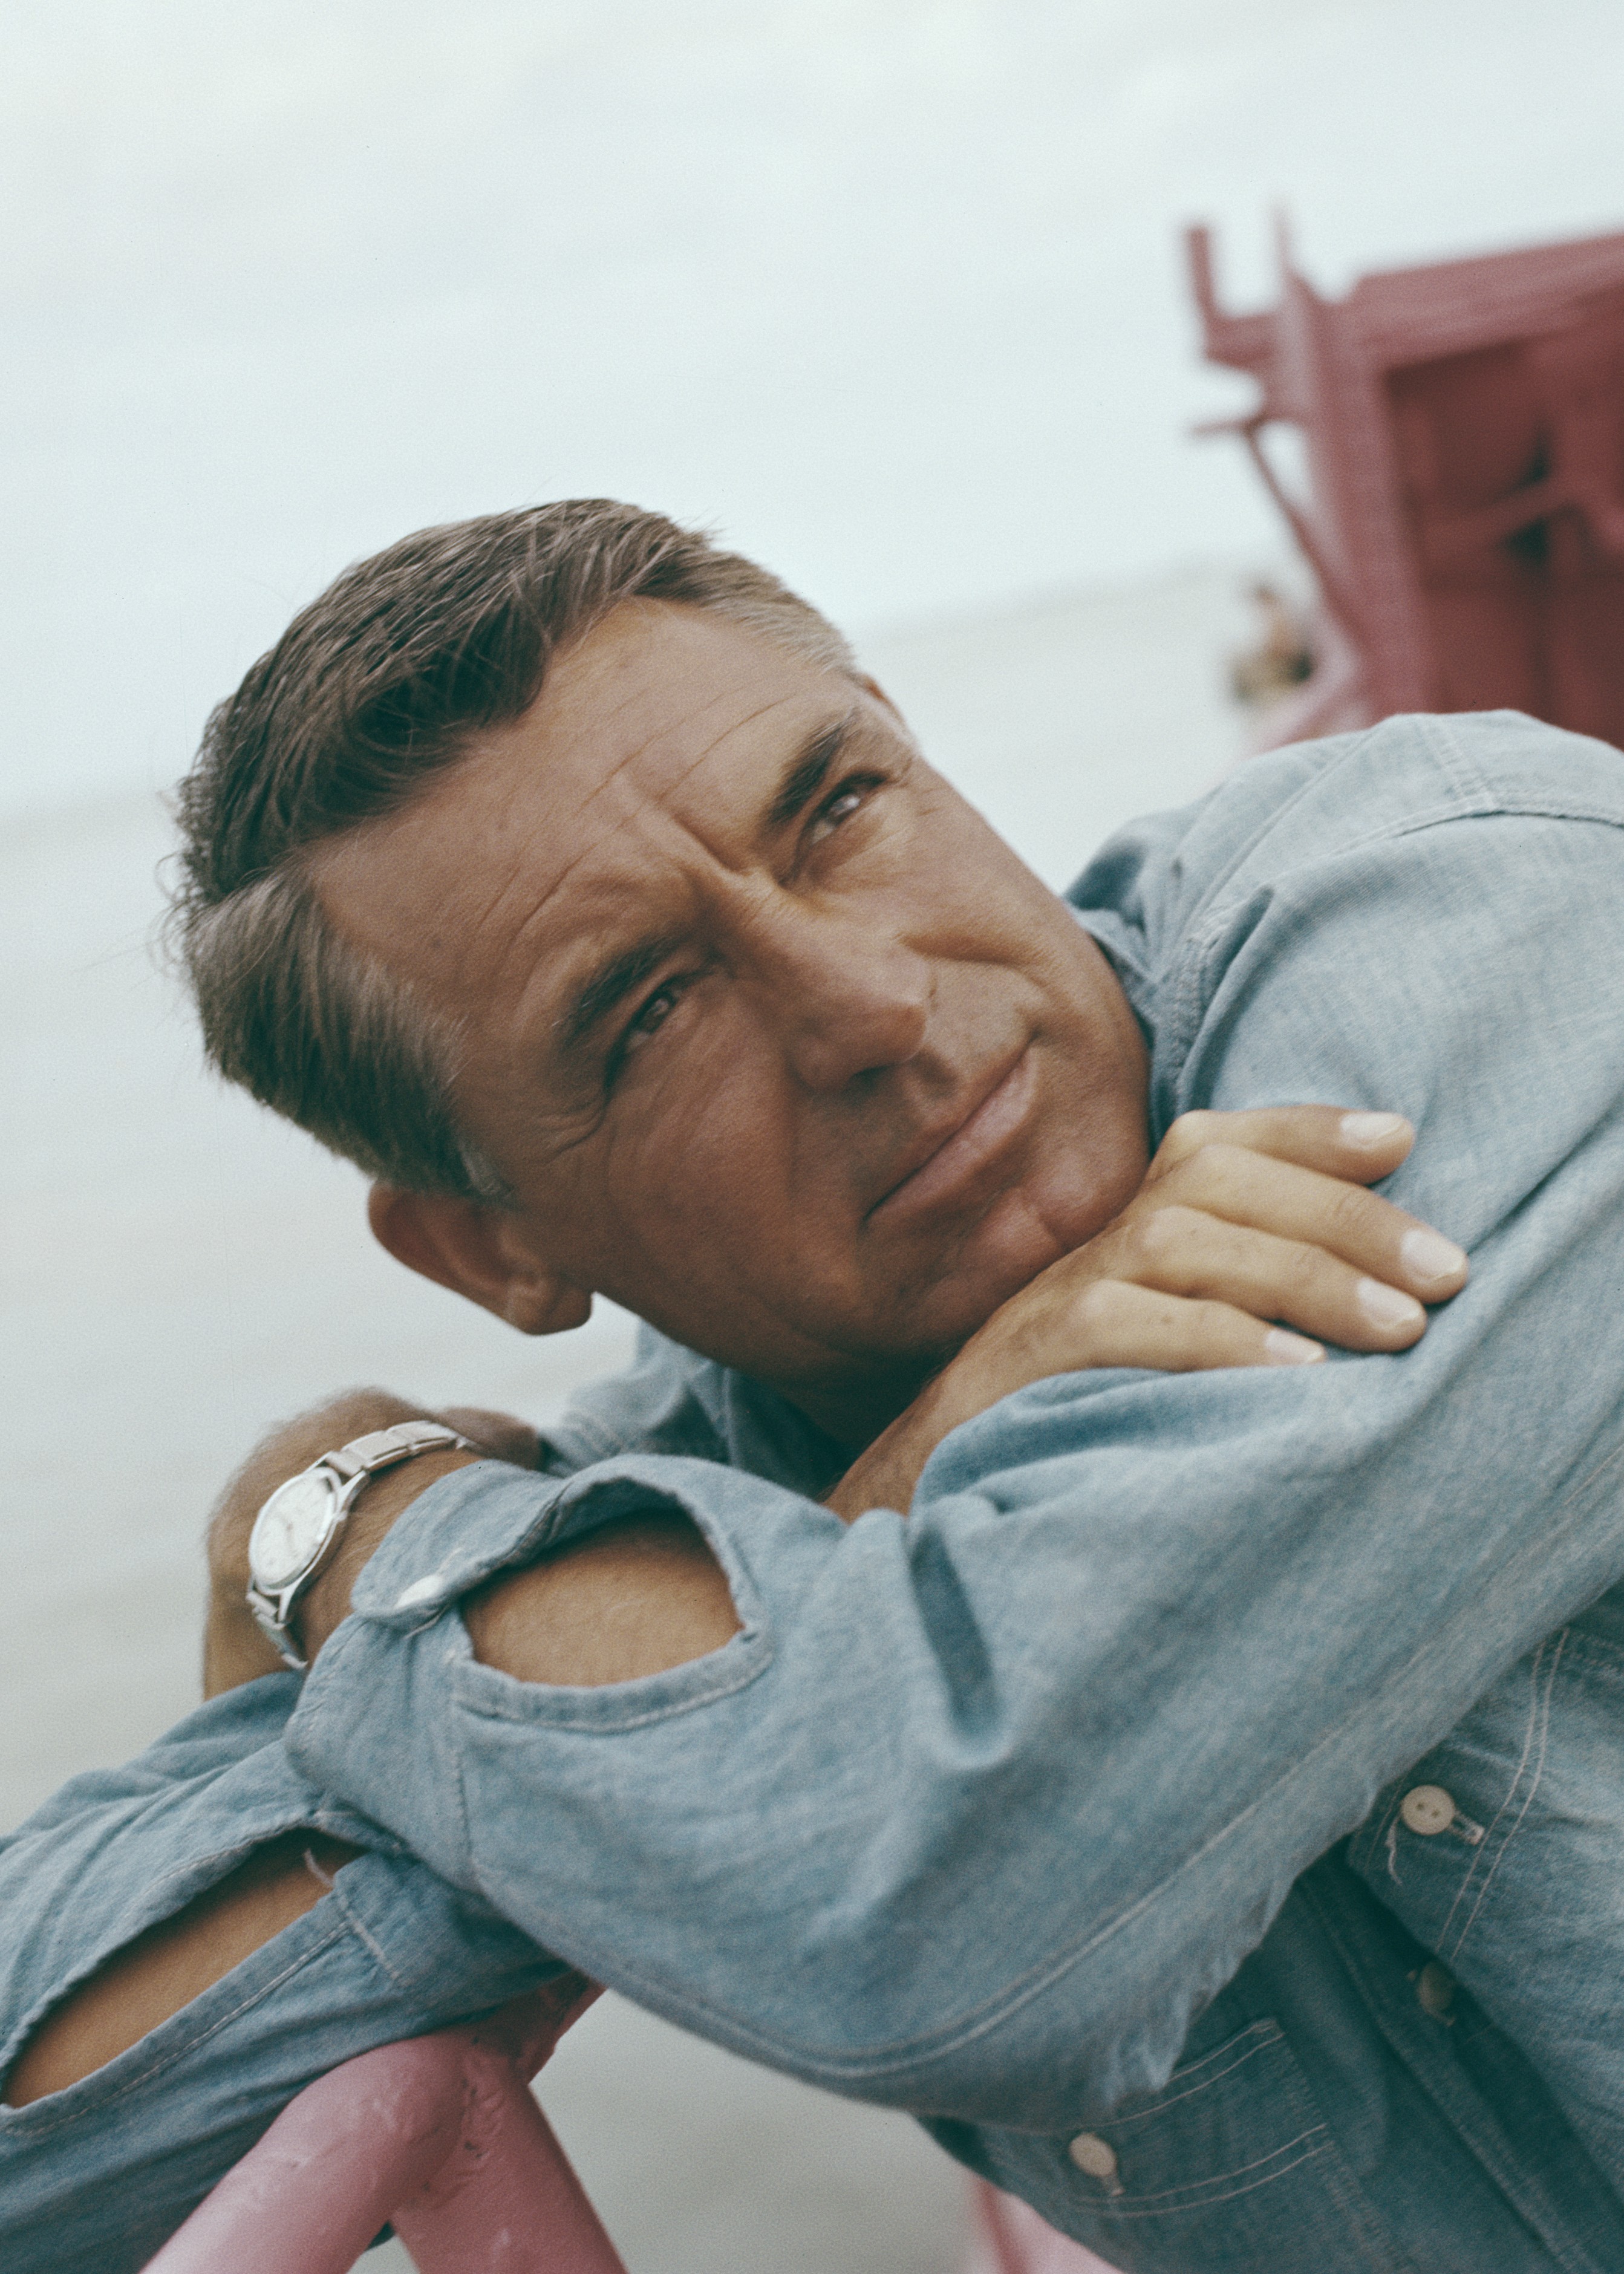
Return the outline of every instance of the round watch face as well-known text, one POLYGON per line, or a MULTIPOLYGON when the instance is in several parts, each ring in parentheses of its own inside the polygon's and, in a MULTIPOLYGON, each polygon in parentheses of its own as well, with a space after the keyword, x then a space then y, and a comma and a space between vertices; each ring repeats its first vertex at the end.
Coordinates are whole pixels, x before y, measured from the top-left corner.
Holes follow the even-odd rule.
POLYGON ((250 1540, 249 1558, 251 1573, 256 1584, 269 1593, 288 1585, 305 1570, 324 1544, 337 1496, 336 1484, 324 1472, 307 1471, 291 1479, 269 1497, 257 1516, 250 1540))

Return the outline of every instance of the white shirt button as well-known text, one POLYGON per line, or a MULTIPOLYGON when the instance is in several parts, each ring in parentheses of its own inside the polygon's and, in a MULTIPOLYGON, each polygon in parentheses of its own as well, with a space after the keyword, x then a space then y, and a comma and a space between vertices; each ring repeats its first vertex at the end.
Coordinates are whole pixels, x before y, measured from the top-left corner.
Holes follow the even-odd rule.
POLYGON ((1068 2151, 1072 2161, 1086 2175, 1101 2181, 1109 2181, 1116 2178, 1119 2159, 1109 2143, 1095 2134, 1085 2131, 1071 2140, 1068 2151))
POLYGON ((401 1592, 395 1600, 395 1608, 397 1611, 408 1609, 432 1600, 444 1586, 447 1574, 442 1570, 436 1570, 413 1581, 401 1592))
POLYGON ((1454 1797, 1446 1788, 1434 1785, 1423 1785, 1412 1788, 1403 1796, 1400 1804, 1400 1815, 1406 1826, 1413 1832, 1423 1836, 1435 1835, 1448 1828, 1456 1812, 1454 1797))

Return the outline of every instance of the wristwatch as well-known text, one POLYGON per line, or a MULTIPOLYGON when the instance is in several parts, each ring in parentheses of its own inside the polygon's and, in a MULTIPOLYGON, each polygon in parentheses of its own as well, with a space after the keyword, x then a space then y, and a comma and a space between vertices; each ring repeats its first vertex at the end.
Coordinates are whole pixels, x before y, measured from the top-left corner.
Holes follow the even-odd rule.
POLYGON ((302 1671, 308 1666, 291 1641, 289 1621, 298 1600, 332 1560, 354 1503, 372 1475, 424 1453, 453 1449, 477 1450, 466 1438, 445 1425, 417 1419, 365 1434, 325 1455, 276 1489, 259 1508, 249 1540, 247 1604, 259 1628, 290 1668, 302 1671))

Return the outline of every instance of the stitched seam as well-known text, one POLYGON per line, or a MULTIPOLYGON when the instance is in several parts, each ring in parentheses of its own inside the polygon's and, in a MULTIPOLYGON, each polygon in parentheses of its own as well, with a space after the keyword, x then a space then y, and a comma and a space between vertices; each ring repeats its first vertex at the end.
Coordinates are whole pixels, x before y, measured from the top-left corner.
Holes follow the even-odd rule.
POLYGON ((1150 991, 1164 996, 1169 1006, 1162 1031, 1173 1039, 1180 1063, 1187 1058, 1190 1043, 1201 1020, 1206 967, 1225 919, 1213 916, 1214 903, 1261 842, 1326 780, 1346 765, 1379 729, 1372 727, 1357 734, 1332 764, 1319 769, 1288 799, 1255 828, 1186 919, 1184 934, 1184 950, 1163 981, 1150 974, 1150 991))
POLYGON ((329 1884, 329 1892, 333 1899, 341 1908, 352 1930, 396 1989, 405 1995, 408 1989, 408 1983, 395 1969, 369 1927, 347 1898, 347 1894, 337 1886, 335 1874, 334 1882, 329 1884))
POLYGON ((1537 1649, 1527 1675, 1530 1694, 1522 1748, 1517 1766, 1477 1853, 1473 1856, 1438 1934, 1438 1948, 1441 1955, 1456 1914, 1481 1873, 1492 1871, 1486 1860, 1492 1853, 1498 1858, 1499 1849, 1493 1847, 1494 1836, 1513 1803, 1527 1773, 1541 1713, 1540 1675, 1549 1642, 1547 1638, 1537 1649))
POLYGON ((1228 2187, 1219 2194, 1200 2193, 1193 2190, 1182 2194, 1182 2199, 1129 2198, 1128 2202, 1146 2204, 1146 2209, 1128 2208, 1123 2198, 1100 2197, 1090 2205, 1096 2214, 1114 2218, 1138 2218, 1176 2216, 1182 2212, 1204 2209, 1237 2197, 1278 2180, 1290 2171, 1327 2151, 1333 2143, 1327 2138, 1274 2172, 1266 2172, 1240 2187, 1228 2187))
POLYGON ((1550 1697, 1562 1654, 1566 1630, 1558 1638, 1550 1670, 1538 1708, 1539 1736, 1537 1761, 1522 1807, 1485 1877, 1477 1898, 1453 1947, 1452 1956, 1459 1953, 1481 1909, 1500 1864, 1524 1819, 1542 1776, 1548 1741, 1550 1697))
MULTIPOLYGON (((1320 764, 1293 794, 1260 822, 1210 888, 1204 904, 1209 909, 1216 893, 1222 892, 1242 865, 1296 809, 1328 780, 1346 767, 1380 728, 1374 726, 1358 734, 1330 764, 1320 764)), ((1192 915, 1192 922, 1200 914, 1199 906, 1192 915)))
MULTIPOLYGON (((1167 1023, 1182 1064, 1211 994, 1207 974, 1244 896, 1217 900, 1267 832, 1259 832, 1248 843, 1187 921, 1184 952, 1172 975, 1169 996, 1173 1013, 1167 1023)), ((1335 849, 1340 858, 1460 821, 1494 818, 1525 818, 1590 824, 1613 828, 1624 828, 1624 814, 1583 806, 1506 800, 1481 788, 1396 817, 1344 840, 1335 849)), ((1314 784, 1309 784, 1274 817, 1282 820, 1314 784)))
MULTIPOLYGON (((1252 2059, 1283 2042, 1276 2029, 1213 2074, 1190 2085, 1187 2090, 1170 2095, 1146 2107, 1135 2108, 1129 2116, 1113 2120, 1113 2129, 1122 2129, 1158 2115, 1188 2099, 1199 2096, 1252 2059)), ((1196 2068, 1205 2064, 1198 2064, 1181 2074, 1193 2075, 1196 2068)), ((1206 2058, 1210 2060, 1221 2057, 1215 2053, 1206 2058)), ((1268 2026, 1261 2023, 1252 2027, 1261 2029, 1268 2026)))
MULTIPOLYGON (((1327 1732, 1313 1751, 1292 1764, 1239 1815, 1229 1819, 1197 1849, 1093 1936, 1055 1953, 960 2021, 940 2030, 851 2056, 796 2048, 798 2073, 834 2078, 877 2077, 911 2059, 938 2059, 962 2050, 1004 2022, 1074 1967, 1094 1955, 1155 1905, 1169 1901, 1180 1881, 1229 1841, 1242 1836, 1253 1818, 1297 1781, 1307 1779, 1321 1757, 1347 1748, 1351 1723, 1343 1722, 1327 1732)), ((736 2047, 749 2044, 781 2059, 787 2047, 778 2037, 744 2025, 735 2013, 700 1999, 672 1999, 669 1984, 658 1977, 645 1977, 626 1963, 621 1952, 585 1950, 573 1922, 554 1918, 544 1937, 549 1947, 568 1954, 583 1970, 626 1990, 635 1982, 645 2002, 692 2029, 703 2014, 711 2032, 736 2047)), ((1548 1557, 1566 1510, 1593 1495, 1605 1478, 1624 1464, 1624 1447, 1603 1458, 1563 1495, 1541 1536, 1507 1567, 1512 1571, 1548 1557)), ((1394 1680, 1404 1680, 1425 1670, 1440 1648, 1435 1638, 1395 1671, 1394 1680)), ((1473 1606, 1463 1603, 1457 1616, 1470 1622, 1473 1606)))
MULTIPOLYGON (((192 2054, 326 1953, 348 1931, 346 1922, 335 1918, 314 1946, 294 1957, 282 1970, 216 2018, 206 2029, 158 2055, 130 2076, 105 2091, 91 2094, 76 2106, 55 2111, 32 2126, 27 2124, 28 2108, 5 2112, 15 2120, 25 2120, 8 2128, 43 2135, 117 2103, 192 2054)), ((92 2084, 97 2072, 80 2082, 92 2084)), ((69 2085, 64 2091, 71 2093, 77 2088, 69 2085)))
MULTIPOLYGON (((557 1426, 560 1429, 566 1428, 585 1440, 589 1448, 598 1447, 597 1458, 603 1459, 613 1458, 633 1449, 634 1441, 626 1440, 602 1421, 592 1418, 567 1413, 557 1426)), ((548 1438, 548 1432, 541 1432, 542 1436, 556 1446, 556 1438, 548 1438)), ((588 1466, 594 1465, 590 1459, 580 1465, 588 1466)), ((566 1452, 563 1457, 573 1458, 573 1454, 566 1452)))
POLYGON ((1154 2204, 1189 2196, 1192 2191, 1210 2185, 1222 2185, 1262 2171, 1282 2156, 1289 2154, 1319 2134, 1327 2133, 1327 2127, 1322 2120, 1265 2155, 1221 2174, 1216 2174, 1208 2181, 1189 2182, 1167 2189, 1116 2198, 1129 2202, 1154 2204))
MULTIPOLYGON (((1320 1889, 1310 1879, 1298 1883, 1309 1907, 1341 1960, 1373 2026, 1467 2150, 1536 2236, 1570 2274, 1605 2274, 1605 2270, 1587 2249, 1575 2246, 1572 2229, 1528 2161, 1517 2156, 1492 2108, 1470 2083, 1472 2121, 1463 2120, 1457 2101, 1462 2081, 1457 2061, 1446 2049, 1441 2032, 1423 2031, 1418 2037, 1397 2024, 1389 1999, 1378 1994, 1372 1983, 1366 1955, 1320 1889)), ((1413 2007, 1404 2014, 1410 2023, 1413 2007)))
POLYGON ((1567 1657, 1570 1666, 1590 1667, 1597 1672, 1616 1675, 1624 1672, 1624 1645, 1583 1632, 1575 1626, 1565 1630, 1568 1638, 1567 1657))
MULTIPOLYGON (((472 1869, 474 1853, 472 1826, 468 1789, 469 1776, 468 1747, 458 1743, 448 1744, 454 1770, 453 1782, 460 1829, 462 1856, 472 1869)), ((468 1645, 468 1659, 460 1660, 455 1641, 445 1653, 453 1683, 458 1683, 458 1666, 472 1660, 472 1643, 460 1613, 456 1614, 458 1625, 468 1645)))
MULTIPOLYGON (((166 1890, 185 1886, 183 1902, 197 1900, 213 1890, 228 1872, 264 1846, 292 1832, 314 1828, 309 1816, 299 1811, 282 1818, 279 1811, 269 1819, 269 1827, 241 1835, 200 1856, 192 1856, 164 1871, 152 1883, 147 1901, 161 1901, 166 1890)), ((137 1934, 174 1915, 169 1910, 159 1909, 132 1931, 137 1934)), ((107 1954, 111 1955, 125 1946, 122 1939, 107 1954)))
MULTIPOLYGON (((1247 893, 1220 899, 1267 830, 1252 839, 1209 891, 1202 907, 1191 915, 1182 971, 1175 975, 1172 996, 1177 1010, 1172 1024, 1181 1061, 1187 1058, 1189 1044, 1198 1029, 1213 990, 1209 975, 1215 959, 1220 956, 1237 911, 1244 905, 1247 893)), ((1456 820, 1492 817, 1504 809, 1499 806, 1457 797, 1447 802, 1437 802, 1417 812, 1374 826, 1343 841, 1336 849, 1341 857, 1456 820)), ((1321 778, 1318 777, 1274 817, 1282 819, 1321 778)))
POLYGON ((1455 787, 1459 795, 1480 797, 1487 794, 1487 786, 1479 765, 1471 763, 1457 735, 1450 728, 1436 724, 1435 714, 1420 713, 1420 737, 1428 748, 1440 771, 1455 787))

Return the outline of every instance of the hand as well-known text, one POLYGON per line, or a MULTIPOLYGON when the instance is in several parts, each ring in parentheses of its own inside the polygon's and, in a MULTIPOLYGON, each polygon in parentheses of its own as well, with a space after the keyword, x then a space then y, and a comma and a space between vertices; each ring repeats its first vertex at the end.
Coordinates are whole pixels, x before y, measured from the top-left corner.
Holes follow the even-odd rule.
POLYGON ((1425 1304, 1448 1299, 1464 1284, 1468 1261, 1459 1247, 1363 1186, 1393 1171, 1410 1151, 1415 1132, 1402 1118, 1306 1105, 1235 1114, 1191 1113, 1172 1126, 1130 1205, 1088 1243, 1056 1262, 1002 1306, 838 1484, 827 1504, 848 1520, 870 1505, 906 1509, 925 1460, 948 1431, 1026 1383, 1064 1372, 1110 1366, 1184 1371, 1245 1366, 1317 1363, 1323 1345, 1276 1322, 1358 1351, 1400 1351, 1425 1332, 1425 1304))
MULTIPOLYGON (((255 1623, 246 1606, 248 1540, 258 1510, 275 1488, 322 1456, 357 1436, 411 1419, 441 1419, 492 1457, 534 1469, 539 1458, 539 1441, 534 1428, 511 1416, 478 1408, 453 1407, 437 1413, 380 1390, 350 1391, 273 1430, 230 1481, 211 1517, 207 1548, 209 1597, 204 1643, 204 1693, 206 1698, 282 1668, 284 1662, 255 1623)), ((307 1658, 347 1613, 352 1581, 396 1517, 431 1481, 480 1455, 455 1451, 418 1457, 368 1481, 354 1507, 336 1555, 301 1603, 295 1623, 307 1658)))

